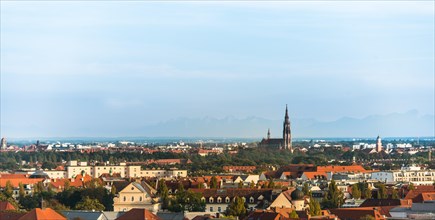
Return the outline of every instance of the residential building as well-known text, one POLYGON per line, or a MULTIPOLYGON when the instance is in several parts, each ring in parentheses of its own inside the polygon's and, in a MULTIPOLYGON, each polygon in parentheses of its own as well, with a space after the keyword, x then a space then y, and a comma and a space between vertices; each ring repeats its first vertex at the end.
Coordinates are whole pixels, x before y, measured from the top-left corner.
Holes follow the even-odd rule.
POLYGON ((153 212, 157 212, 160 208, 160 204, 157 202, 156 193, 157 192, 155 189, 145 182, 132 182, 120 190, 119 190, 117 195, 114 199, 114 211, 128 211, 135 208, 144 209, 149 210, 153 212))

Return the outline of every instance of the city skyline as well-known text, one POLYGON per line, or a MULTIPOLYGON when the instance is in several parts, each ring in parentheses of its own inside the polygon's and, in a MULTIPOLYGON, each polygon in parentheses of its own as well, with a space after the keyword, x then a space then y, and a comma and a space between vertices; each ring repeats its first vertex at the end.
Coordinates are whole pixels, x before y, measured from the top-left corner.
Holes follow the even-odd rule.
MULTIPOLYGON (((416 118, 434 118, 434 1, 404 2, 150 2, 19 2, 1 1, 1 136, 9 137, 134 136, 152 136, 142 132, 143 128, 184 119, 201 120, 235 118, 234 121, 252 118, 281 121, 283 107, 288 104, 292 130, 297 138, 299 130, 295 128, 292 120, 315 120, 324 123, 338 121, 344 118, 363 120, 374 115, 406 114, 412 109, 416 118)), ((392 126, 384 132, 377 127, 372 133, 403 133, 392 126)), ((268 126, 259 131, 247 131, 240 136, 257 136, 260 132, 266 134, 268 126)), ((420 135, 433 135, 429 122, 420 135)), ((273 137, 281 133, 279 123, 272 130, 273 137)))

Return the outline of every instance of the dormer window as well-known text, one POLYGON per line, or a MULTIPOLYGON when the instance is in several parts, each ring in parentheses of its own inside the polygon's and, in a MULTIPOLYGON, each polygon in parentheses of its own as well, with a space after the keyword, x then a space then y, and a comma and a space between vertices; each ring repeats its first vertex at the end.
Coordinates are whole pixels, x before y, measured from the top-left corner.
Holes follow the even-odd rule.
POLYGON ((228 197, 226 197, 225 200, 226 203, 229 203, 230 202, 230 198, 228 197))
POLYGON ((222 202, 222 198, 220 197, 218 197, 217 200, 218 203, 221 203, 222 202))
POLYGON ((206 200, 203 196, 201 199, 201 202, 205 202, 206 200))
POLYGON ((210 197, 209 199, 209 203, 213 203, 214 201, 213 197, 210 197))
POLYGON ((250 203, 254 203, 254 198, 252 197, 250 197, 249 201, 250 203))

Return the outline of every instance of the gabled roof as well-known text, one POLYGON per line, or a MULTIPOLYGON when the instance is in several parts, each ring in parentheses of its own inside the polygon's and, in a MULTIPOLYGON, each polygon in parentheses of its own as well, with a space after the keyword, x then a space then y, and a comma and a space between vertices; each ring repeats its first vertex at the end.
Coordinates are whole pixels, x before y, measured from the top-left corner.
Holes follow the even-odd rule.
POLYGON ((400 199, 367 199, 359 206, 362 207, 367 207, 384 206, 400 206, 401 204, 401 203, 400 199))
POLYGON ((66 217, 69 219, 73 219, 88 220, 99 220, 103 214, 102 212, 83 211, 78 211, 73 210, 69 211, 62 211, 61 213, 66 217))
POLYGON ((12 204, 7 201, 0 201, 0 211, 12 210, 16 210, 16 209, 12 204))
POLYGON ((196 193, 201 193, 205 198, 214 197, 219 197, 224 198, 226 197, 233 198, 237 196, 240 197, 252 197, 256 200, 262 195, 264 196, 267 201, 269 196, 270 197, 272 193, 272 189, 260 189, 240 188, 229 188, 225 189, 188 189, 196 193))
POLYGON ((15 188, 19 187, 19 183, 26 184, 36 184, 36 183, 44 181, 44 179, 42 178, 32 178, 34 179, 29 178, 29 175, 19 174, 0 174, 0 179, 3 181, 0 181, 0 186, 1 188, 5 187, 7 182, 10 181, 10 182, 14 188, 15 188))
POLYGON ((304 175, 309 179, 327 179, 327 175, 326 172, 304 172, 303 175, 304 175))
POLYGON ((39 208, 35 208, 23 216, 18 219, 19 220, 67 220, 67 219, 52 209, 50 208, 41 209, 39 208))
POLYGON ((161 218, 155 215, 151 212, 145 209, 140 209, 134 208, 124 214, 116 219, 117 220, 162 220, 161 218))

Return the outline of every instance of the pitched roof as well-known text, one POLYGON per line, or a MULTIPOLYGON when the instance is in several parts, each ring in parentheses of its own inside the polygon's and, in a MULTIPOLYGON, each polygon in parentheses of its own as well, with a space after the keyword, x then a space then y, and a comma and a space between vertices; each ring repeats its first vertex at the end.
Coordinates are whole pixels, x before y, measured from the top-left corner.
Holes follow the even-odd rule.
POLYGON ((225 189, 188 189, 196 193, 201 193, 205 198, 214 197, 227 197, 232 198, 237 196, 240 197, 251 197, 251 196, 255 199, 256 199, 261 195, 263 195, 270 196, 272 192, 272 189, 260 189, 240 188, 229 188, 225 189))
POLYGON ((383 206, 400 206, 401 204, 401 203, 400 199, 367 199, 358 207, 366 207, 383 206))
POLYGON ((19 174, 0 174, 0 179, 1 179, 0 183, 0 187, 5 187, 7 182, 10 181, 10 182, 14 188, 15 188, 19 187, 19 183, 26 184, 35 184, 44 180, 43 178, 29 178, 29 175, 19 174))
POLYGON ((247 220, 281 220, 279 219, 283 220, 290 219, 286 217, 279 213, 273 212, 260 211, 256 211, 254 212, 253 212, 244 219, 247 220))
POLYGON ((319 166, 317 167, 317 171, 326 172, 367 172, 367 170, 363 167, 360 165, 342 166, 338 166, 332 165, 334 166, 319 166))
POLYGON ((140 209, 134 208, 124 214, 116 219, 117 220, 162 220, 161 218, 155 215, 151 212, 145 209, 140 209))
POLYGON ((0 212, 0 219, 5 220, 17 220, 21 217, 27 213, 10 212, 0 212))
POLYGON ((369 215, 373 217, 377 220, 385 220, 385 219, 378 210, 377 210, 373 208, 369 208, 363 207, 365 208, 344 208, 330 209, 331 213, 336 215, 342 220, 357 220, 364 216, 369 215))
POLYGON ((52 209, 51 208, 39 209, 41 208, 36 208, 32 210, 18 219, 19 220, 67 220, 67 219, 52 209))
POLYGON ((303 175, 304 175, 309 179, 327 179, 327 175, 326 172, 304 172, 303 175))
POLYGON ((95 220, 100 219, 100 217, 104 214, 101 212, 83 211, 80 211, 73 210, 69 211, 62 211, 62 214, 65 216, 69 219, 73 219, 88 220, 95 220))
POLYGON ((423 200, 423 199, 420 195, 423 193, 435 193, 435 190, 433 186, 429 187, 423 187, 419 186, 412 190, 411 190, 406 194, 405 199, 410 199, 415 203, 422 202, 423 200))
POLYGON ((12 204, 7 201, 0 201, 0 211, 11 210, 16 210, 16 209, 12 204))

